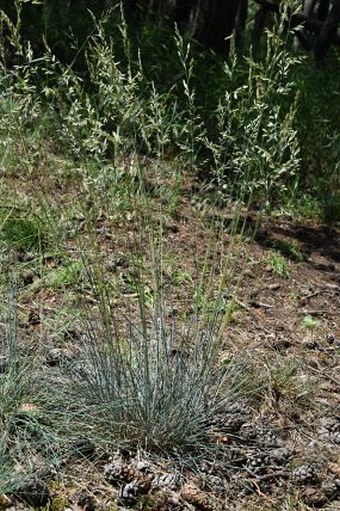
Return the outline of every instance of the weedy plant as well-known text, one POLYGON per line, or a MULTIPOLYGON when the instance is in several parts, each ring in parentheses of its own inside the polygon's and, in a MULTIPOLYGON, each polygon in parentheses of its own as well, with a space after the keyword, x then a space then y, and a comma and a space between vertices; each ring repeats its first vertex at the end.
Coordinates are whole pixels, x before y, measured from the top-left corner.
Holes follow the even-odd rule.
POLYGON ((9 211, 5 210, 5 214, 0 215, 0 240, 5 246, 7 250, 16 250, 25 252, 31 249, 36 249, 40 250, 43 246, 46 240, 46 228, 40 218, 34 215, 28 215, 22 211, 19 211, 15 208, 9 211))
POLYGON ((308 259, 308 257, 305 253, 301 252, 296 242, 294 241, 289 241, 278 239, 268 241, 267 245, 275 250, 275 252, 281 254, 281 256, 289 260, 300 263, 308 259))
POLYGON ((268 257, 267 260, 272 271, 277 275, 284 278, 289 278, 291 274, 291 269, 290 271, 289 263, 280 253, 276 252, 271 252, 268 257))
POLYGON ((307 329, 314 331, 315 330, 320 326, 321 322, 320 320, 316 318, 309 314, 305 315, 302 322, 302 326, 307 329))
POLYGON ((290 358, 286 360, 272 360, 265 363, 265 379, 258 386, 263 389, 263 393, 265 400, 269 400, 272 405, 288 413, 311 406, 312 398, 316 388, 315 381, 309 376, 304 373, 301 366, 296 360, 290 358))

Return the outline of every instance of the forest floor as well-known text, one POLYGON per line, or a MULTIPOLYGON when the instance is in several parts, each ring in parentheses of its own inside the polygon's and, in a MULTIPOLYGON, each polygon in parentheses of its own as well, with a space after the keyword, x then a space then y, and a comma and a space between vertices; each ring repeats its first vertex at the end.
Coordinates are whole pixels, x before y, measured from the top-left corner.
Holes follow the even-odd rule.
MULTIPOLYGON (((211 437, 216 449, 210 457, 192 454, 191 463, 182 463, 169 455, 154 455, 132 449, 92 452, 81 449, 65 463, 62 475, 36 481, 31 488, 1 497, 0 508, 23 509, 42 507, 55 511, 64 509, 78 511, 139 509, 152 511, 183 510, 277 511, 321 509, 340 511, 340 224, 322 224, 315 220, 297 220, 287 215, 272 215, 264 218, 255 230, 256 212, 249 212, 242 220, 243 232, 232 236, 239 246, 232 273, 225 290, 226 301, 233 299, 233 305, 225 332, 221 356, 240 358, 250 363, 261 390, 257 398, 235 400, 211 425, 211 437)), ((157 212, 161 211, 163 227, 163 279, 173 295, 169 317, 184 318, 191 306, 190 300, 197 272, 197 254, 203 257, 214 239, 221 238, 218 250, 228 252, 231 220, 225 210, 207 202, 205 189, 188 179, 178 194, 171 182, 146 186, 146 200, 116 208, 114 195, 108 201, 103 194, 97 203, 90 189, 78 191, 71 178, 36 171, 28 181, 15 174, 3 180, 3 191, 8 203, 20 205, 48 204, 51 223, 57 222, 63 251, 51 245, 41 258, 35 251, 8 247, 7 269, 16 274, 19 342, 27 348, 33 348, 53 371, 57 350, 73 350, 81 334, 81 325, 74 319, 78 295, 83 291, 77 280, 81 252, 95 232, 97 249, 109 278, 121 280, 127 297, 133 299, 131 248, 139 237, 140 219, 146 201, 156 223, 157 212), (87 228, 91 216, 91 233, 87 228)), ((122 294, 117 306, 125 306, 122 294)), ((140 235, 141 250, 147 250, 140 235)))

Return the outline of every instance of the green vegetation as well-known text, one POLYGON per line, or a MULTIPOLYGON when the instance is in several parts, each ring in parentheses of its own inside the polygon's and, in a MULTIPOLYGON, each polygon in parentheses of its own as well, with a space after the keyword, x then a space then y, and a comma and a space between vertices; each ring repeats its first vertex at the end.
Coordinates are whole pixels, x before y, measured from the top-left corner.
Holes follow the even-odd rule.
POLYGON ((279 240, 277 239, 273 241, 269 240, 268 245, 272 248, 283 257, 285 257, 292 261, 298 262, 302 262, 309 258, 301 252, 297 245, 294 241, 290 243, 284 240, 279 240))
POLYGON ((117 315, 110 305, 110 295, 100 275, 92 273, 91 280, 99 309, 98 321, 94 326, 90 321, 89 314, 85 312, 87 325, 83 356, 83 372, 73 374, 73 390, 70 399, 80 400, 81 421, 94 422, 93 427, 97 428, 96 435, 103 427, 103 439, 106 430, 129 445, 136 444, 146 449, 161 451, 193 449, 203 446, 208 437, 208 430, 205 426, 221 408, 245 390, 246 386, 244 370, 232 361, 226 366, 216 367, 216 357, 220 346, 219 321, 213 316, 204 320, 202 316, 190 319, 181 332, 177 331, 175 321, 166 320, 163 313, 167 308, 157 283, 159 275, 153 275, 156 287, 152 289, 153 300, 151 304, 148 291, 143 282, 145 278, 141 274, 137 281, 138 307, 133 316, 117 315))
POLYGON ((304 328, 311 330, 315 330, 320 324, 321 323, 320 320, 308 314, 303 319, 302 324, 304 328))
POLYGON ((268 262, 272 271, 281 277, 285 278, 289 278, 290 276, 290 269, 288 261, 279 253, 277 252, 271 252, 268 257, 268 262))
POLYGON ((301 366, 296 361, 291 359, 287 359, 279 362, 272 361, 266 365, 266 376, 265 380, 262 384, 262 388, 265 390, 264 394, 267 398, 269 395, 272 406, 278 406, 283 412, 288 413, 295 409, 297 402, 307 408, 311 405, 313 394, 315 391, 315 383, 312 378, 306 378, 301 366))
POLYGON ((1 230, 1 241, 6 245, 7 249, 15 249, 21 251, 26 251, 33 248, 39 250, 44 243, 44 227, 38 219, 32 216, 31 218, 22 212, 16 213, 11 211, 2 219, 1 230))
POLYGON ((0 457, 1 461, 0 478, 0 493, 13 492, 20 488, 32 475, 45 467, 47 460, 56 465, 63 455, 63 445, 70 440, 62 437, 63 426, 56 419, 56 389, 51 395, 51 388, 44 376, 44 372, 38 357, 34 356, 28 349, 26 353, 18 343, 18 322, 13 293, 11 292, 8 300, 5 321, 6 329, 1 338, 0 405, 0 457))

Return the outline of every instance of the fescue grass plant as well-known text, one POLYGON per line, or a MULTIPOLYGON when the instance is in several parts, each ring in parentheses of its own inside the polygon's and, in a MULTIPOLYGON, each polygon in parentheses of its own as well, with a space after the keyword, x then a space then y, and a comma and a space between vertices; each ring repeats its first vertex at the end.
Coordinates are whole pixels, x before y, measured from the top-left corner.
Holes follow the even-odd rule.
POLYGON ((63 447, 68 440, 62 438, 62 426, 56 419, 57 389, 52 390, 45 376, 41 361, 33 354, 31 350, 20 343, 19 337, 14 284, 12 282, 9 287, 8 303, 1 315, 1 334, 0 383, 0 458, 1 462, 0 477, 0 494, 14 492, 37 474, 51 473, 60 460, 63 447))
POLYGON ((81 397, 80 409, 90 422, 94 422, 103 435, 108 431, 120 442, 162 452, 184 451, 188 448, 200 450, 209 439, 209 431, 215 414, 242 396, 246 386, 246 377, 241 365, 232 360, 226 365, 218 363, 221 340, 221 315, 217 304, 209 314, 196 310, 184 323, 175 319, 170 320, 166 313, 171 305, 162 294, 161 277, 158 264, 153 260, 153 281, 149 290, 143 269, 139 266, 135 281, 137 303, 130 303, 127 311, 115 309, 110 291, 105 278, 93 265, 88 266, 89 277, 97 306, 96 310, 84 308, 86 326, 82 350, 82 358, 76 366, 72 368, 74 399, 81 397))

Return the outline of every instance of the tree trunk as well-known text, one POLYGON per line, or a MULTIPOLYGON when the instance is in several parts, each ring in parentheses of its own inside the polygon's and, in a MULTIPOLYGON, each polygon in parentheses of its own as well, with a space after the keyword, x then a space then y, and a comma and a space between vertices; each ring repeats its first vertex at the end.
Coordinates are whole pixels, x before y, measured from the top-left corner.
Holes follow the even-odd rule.
POLYGON ((189 23, 190 18, 193 7, 193 1, 189 0, 177 0, 176 5, 174 11, 174 18, 176 22, 180 25, 189 23))
POLYGON ((224 55, 228 55, 230 48, 230 37, 232 34, 235 27, 239 4, 239 0, 205 0, 202 4, 202 22, 197 36, 199 41, 204 45, 212 49, 217 53, 224 55))

